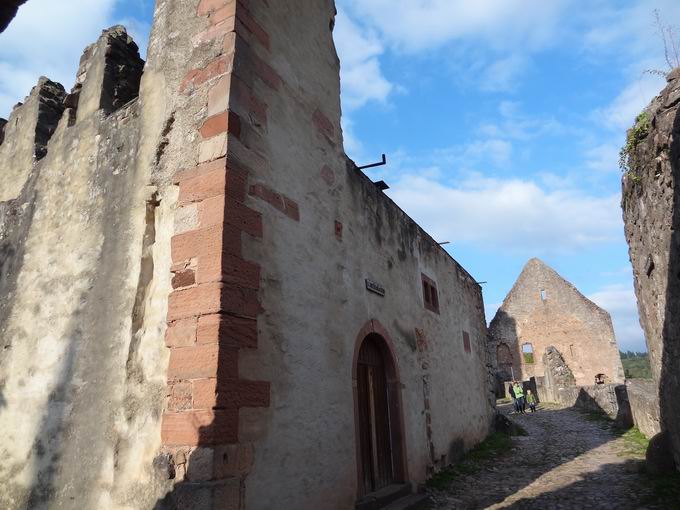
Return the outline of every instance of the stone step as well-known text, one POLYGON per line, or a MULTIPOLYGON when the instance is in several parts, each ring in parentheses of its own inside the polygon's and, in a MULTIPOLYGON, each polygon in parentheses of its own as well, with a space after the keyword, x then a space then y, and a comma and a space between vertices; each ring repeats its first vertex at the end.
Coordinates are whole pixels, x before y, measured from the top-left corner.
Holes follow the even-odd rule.
POLYGON ((431 502, 427 494, 412 494, 395 501, 388 506, 383 509, 385 510, 425 510, 429 508, 431 502))
POLYGON ((393 484, 367 495, 355 504, 355 510, 379 510, 384 508, 396 501, 409 496, 411 493, 411 488, 410 484, 393 484))

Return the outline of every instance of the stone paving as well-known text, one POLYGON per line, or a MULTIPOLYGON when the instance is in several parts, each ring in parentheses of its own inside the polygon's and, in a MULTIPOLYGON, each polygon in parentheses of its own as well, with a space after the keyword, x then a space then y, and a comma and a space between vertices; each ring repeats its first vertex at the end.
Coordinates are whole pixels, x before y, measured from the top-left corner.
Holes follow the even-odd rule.
MULTIPOLYGON (((473 474, 457 477, 446 491, 432 491, 433 508, 442 509, 614 509, 630 510, 678 508, 673 504, 650 503, 654 498, 651 486, 643 471, 643 460, 627 452, 623 440, 598 422, 588 421, 584 415, 572 409, 563 409, 553 406, 544 406, 537 413, 509 417, 529 432, 527 436, 514 437, 512 450, 496 459, 482 463, 479 471, 473 474)), ((500 412, 509 413, 509 405, 499 406, 500 412)))

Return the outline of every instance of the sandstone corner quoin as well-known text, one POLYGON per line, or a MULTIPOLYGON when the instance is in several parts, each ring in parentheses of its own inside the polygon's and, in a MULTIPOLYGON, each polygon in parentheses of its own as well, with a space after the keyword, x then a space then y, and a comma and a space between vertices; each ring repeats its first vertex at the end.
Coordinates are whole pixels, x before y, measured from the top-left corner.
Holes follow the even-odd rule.
POLYGON ((0 128, 0 164, 5 180, 0 199, 0 329, 4 348, 0 364, 0 446, 5 461, 0 469, 0 505, 4 508, 75 506, 82 508, 348 508, 371 501, 372 492, 390 485, 405 494, 486 437, 493 421, 494 399, 481 288, 470 275, 344 155, 340 122, 339 64, 332 38, 335 10, 333 1, 157 0, 146 64, 123 27, 112 27, 84 52, 72 91, 43 78, 0 128), (450 389, 465 386, 462 396, 450 389))
POLYGON ((654 378, 659 395, 662 442, 669 444, 674 455, 676 466, 680 469, 680 376, 680 254, 680 131, 680 69, 676 69, 667 75, 667 86, 640 115, 628 134, 628 142, 622 152, 625 169, 622 185, 622 203, 625 232, 632 264, 641 324, 645 333, 654 378))

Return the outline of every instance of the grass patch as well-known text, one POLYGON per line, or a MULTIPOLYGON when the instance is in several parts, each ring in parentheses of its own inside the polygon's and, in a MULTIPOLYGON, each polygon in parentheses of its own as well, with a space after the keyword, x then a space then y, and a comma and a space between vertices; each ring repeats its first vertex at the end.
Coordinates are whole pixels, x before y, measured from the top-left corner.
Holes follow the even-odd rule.
POLYGON ((640 431, 636 426, 624 432, 621 436, 624 442, 625 453, 628 454, 639 457, 644 457, 648 447, 649 441, 640 431))
POLYGON ((496 458, 510 450, 512 446, 512 441, 511 436, 502 433, 496 432, 487 437, 484 441, 468 452, 464 456, 459 462, 444 469, 429 479, 426 484, 428 487, 439 490, 446 489, 457 477, 476 473, 482 468, 482 464, 486 461, 496 458))

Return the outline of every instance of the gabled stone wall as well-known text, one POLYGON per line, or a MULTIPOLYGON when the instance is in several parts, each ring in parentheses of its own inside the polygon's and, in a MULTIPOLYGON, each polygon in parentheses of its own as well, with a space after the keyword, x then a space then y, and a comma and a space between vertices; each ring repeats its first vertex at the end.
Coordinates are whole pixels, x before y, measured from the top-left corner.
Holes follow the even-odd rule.
POLYGON ((542 362, 544 354, 549 346, 556 347, 573 372, 577 385, 584 386, 595 384, 597 374, 604 374, 606 383, 623 383, 624 374, 610 316, 607 312, 581 294, 577 289, 539 259, 531 259, 526 265, 490 325, 490 351, 494 368, 500 380, 518 379, 523 380, 544 376, 545 368, 542 362), (533 351, 533 361, 522 352, 525 344, 530 345, 533 351))

